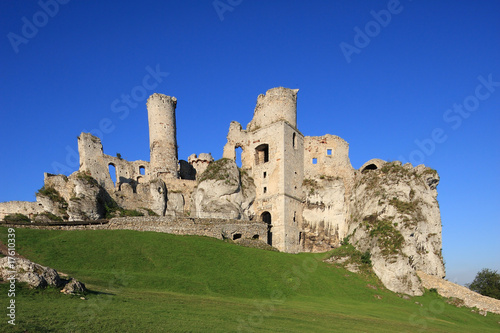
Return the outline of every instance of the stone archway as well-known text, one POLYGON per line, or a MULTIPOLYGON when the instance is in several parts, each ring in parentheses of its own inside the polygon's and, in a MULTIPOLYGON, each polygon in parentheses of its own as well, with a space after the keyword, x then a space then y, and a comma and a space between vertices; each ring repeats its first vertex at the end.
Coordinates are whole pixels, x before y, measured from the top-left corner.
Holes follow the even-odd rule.
POLYGON ((267 235, 267 243, 272 246, 272 218, 271 214, 267 211, 266 211, 261 214, 261 221, 262 221, 268 224, 267 235))

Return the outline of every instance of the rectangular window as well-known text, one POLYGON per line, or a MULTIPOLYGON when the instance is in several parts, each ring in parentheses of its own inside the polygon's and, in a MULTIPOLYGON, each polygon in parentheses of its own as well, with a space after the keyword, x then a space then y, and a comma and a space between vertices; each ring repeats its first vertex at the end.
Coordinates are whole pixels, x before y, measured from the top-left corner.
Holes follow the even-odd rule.
POLYGON ((264 187, 263 189, 263 193, 267 193, 267 187, 264 187))
POLYGON ((317 158, 313 158, 312 160, 312 164, 317 164, 317 158))
POLYGON ((267 172, 263 172, 263 178, 266 178, 267 176, 267 172))
POLYGON ((327 155, 330 156, 332 155, 332 149, 327 149, 327 155))

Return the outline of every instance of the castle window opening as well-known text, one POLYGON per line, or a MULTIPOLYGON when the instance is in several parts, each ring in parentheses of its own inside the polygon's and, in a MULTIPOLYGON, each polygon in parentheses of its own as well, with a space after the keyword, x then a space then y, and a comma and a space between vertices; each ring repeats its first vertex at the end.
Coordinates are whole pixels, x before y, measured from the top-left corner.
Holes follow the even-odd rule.
POLYGON ((263 178, 266 178, 267 176, 267 172, 263 172, 263 178))
POLYGON ((267 193, 267 187, 265 187, 264 186, 263 191, 264 194, 267 193))
POLYGON ((312 164, 315 164, 313 165, 317 164, 317 158, 312 158, 312 164))
POLYGON ((270 213, 266 211, 261 214, 261 220, 266 223, 268 224, 267 237, 267 243, 272 246, 272 226, 271 221, 272 223, 272 218, 270 213))
POLYGON ((108 166, 109 174, 111 178, 112 182, 113 180, 113 185, 116 186, 117 174, 116 167, 113 163, 109 163, 108 166))
POLYGON ((142 177, 140 176, 138 176, 137 179, 137 184, 138 184, 142 183, 142 179, 141 181, 142 177))
POLYGON ((294 131, 292 138, 292 144, 294 149, 295 149, 297 148, 296 143, 296 134, 294 131))
POLYGON ((370 164, 368 165, 360 172, 364 173, 370 170, 376 170, 378 169, 376 165, 374 164, 370 164))
POLYGON ((139 172, 141 175, 145 175, 145 167, 144 166, 140 166, 139 168, 139 172))
POLYGON ((327 156, 331 156, 332 154, 332 149, 327 149, 327 156))
POLYGON ((261 144, 255 148, 255 154, 256 164, 260 164, 265 163, 269 161, 269 145, 267 144, 261 144))
POLYGON ((242 234, 238 233, 237 233, 233 235, 233 240, 236 240, 241 238, 242 236, 242 234))
POLYGON ((259 235, 257 234, 256 234, 252 236, 253 241, 254 240, 258 240, 259 239, 259 235))
POLYGON ((242 154, 243 150, 242 147, 235 146, 235 154, 236 158, 235 163, 236 161, 237 166, 241 168, 242 166, 242 154))

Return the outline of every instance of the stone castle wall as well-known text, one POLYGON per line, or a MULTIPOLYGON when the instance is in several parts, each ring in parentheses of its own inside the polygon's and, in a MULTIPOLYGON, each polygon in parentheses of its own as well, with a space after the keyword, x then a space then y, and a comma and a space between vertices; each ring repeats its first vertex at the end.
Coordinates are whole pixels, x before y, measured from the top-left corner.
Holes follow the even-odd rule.
POLYGON ((36 202, 18 201, 11 201, 7 202, 0 202, 0 220, 3 220, 5 216, 15 214, 22 214, 27 216, 31 218, 33 215, 42 213, 44 210, 41 204, 36 202))
POLYGON ((219 239, 258 239, 267 242, 267 225, 262 222, 254 222, 238 220, 210 218, 206 219, 198 218, 178 218, 165 216, 163 217, 131 217, 113 218, 107 223, 100 224, 68 225, 56 225, 52 226, 31 224, 33 225, 5 225, 17 228, 46 229, 67 230, 125 230, 148 231, 159 232, 180 235, 194 235, 211 237, 219 239))

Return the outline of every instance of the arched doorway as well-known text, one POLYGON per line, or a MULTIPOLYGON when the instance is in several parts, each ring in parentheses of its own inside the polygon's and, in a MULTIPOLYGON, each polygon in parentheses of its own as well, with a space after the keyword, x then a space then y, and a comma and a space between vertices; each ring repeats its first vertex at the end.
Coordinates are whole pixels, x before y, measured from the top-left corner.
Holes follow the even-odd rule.
POLYGON ((262 221, 268 224, 267 235, 267 243, 272 246, 272 223, 271 225, 272 220, 271 215, 270 213, 266 211, 261 214, 261 221, 262 221))

